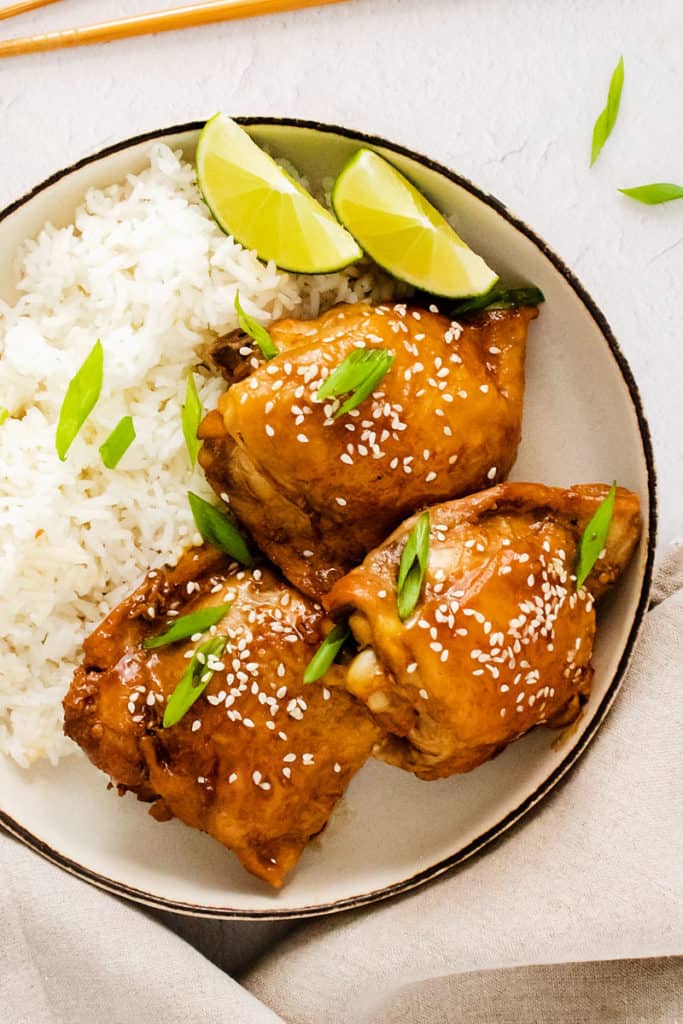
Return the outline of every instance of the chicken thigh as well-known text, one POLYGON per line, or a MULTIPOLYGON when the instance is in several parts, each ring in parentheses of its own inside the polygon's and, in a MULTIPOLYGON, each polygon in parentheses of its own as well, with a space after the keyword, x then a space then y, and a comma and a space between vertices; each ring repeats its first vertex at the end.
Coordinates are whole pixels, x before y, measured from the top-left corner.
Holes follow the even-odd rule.
POLYGON ((64 701, 65 731, 123 792, 131 789, 143 800, 154 801, 151 812, 159 821, 173 817, 207 832, 234 852, 248 870, 277 888, 295 865, 309 840, 322 830, 353 774, 366 760, 381 733, 364 706, 340 687, 302 686, 302 672, 325 634, 323 610, 288 586, 270 568, 241 569, 210 547, 187 551, 175 568, 150 571, 141 586, 104 621, 85 643, 85 658, 64 701), (164 709, 187 667, 200 636, 150 649, 142 645, 188 614, 230 602, 230 610, 207 634, 228 639, 209 684, 177 724, 163 728, 164 709))
POLYGON ((282 320, 270 330, 279 355, 265 363, 245 334, 227 340, 216 352, 216 360, 226 369, 231 385, 201 426, 199 436, 205 441, 199 459, 212 486, 249 529, 260 547, 281 569, 287 579, 309 595, 320 597, 408 514, 423 505, 468 493, 504 479, 515 459, 521 428, 526 337, 529 323, 538 313, 535 307, 479 313, 463 326, 435 312, 399 304, 373 307, 360 303, 338 306, 312 321, 282 320), (357 348, 382 349, 393 356, 393 365, 358 407, 338 416, 343 398, 317 399, 322 382, 357 348))
POLYGON ((582 533, 609 489, 601 485, 576 486, 567 490, 532 484, 503 484, 475 495, 431 508, 428 564, 421 598, 411 615, 402 622, 397 611, 397 571, 404 546, 416 519, 408 520, 360 566, 335 585, 325 600, 329 610, 339 616, 350 613, 350 628, 363 648, 347 670, 346 688, 366 704, 390 735, 379 756, 427 780, 473 769, 537 724, 563 725, 573 721, 589 694, 593 673, 591 657, 596 626, 594 603, 625 569, 641 529, 638 496, 619 487, 605 548, 584 584, 577 591, 575 570, 582 533))

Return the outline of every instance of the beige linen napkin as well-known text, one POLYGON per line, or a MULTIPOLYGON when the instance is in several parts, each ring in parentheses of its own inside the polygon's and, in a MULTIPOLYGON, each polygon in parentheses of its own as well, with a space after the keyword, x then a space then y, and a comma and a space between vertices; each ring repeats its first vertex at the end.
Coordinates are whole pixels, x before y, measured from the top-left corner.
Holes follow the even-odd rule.
POLYGON ((433 1024, 454 1021, 482 1024, 601 1022, 667 1024, 683 1021, 681 962, 669 958, 683 951, 681 904, 681 686, 683 682, 683 546, 678 546, 659 574, 654 599, 636 655, 614 710, 572 776, 535 814, 487 852, 448 876, 399 900, 301 926, 279 944, 292 925, 206 922, 144 911, 91 888, 46 863, 6 835, 0 834, 0 1021, 4 1024, 264 1024, 283 1020, 291 1024, 433 1024), (215 963, 237 974, 260 957, 239 985, 215 963))
POLYGON ((0 1023, 5 1024, 200 1024, 277 1024, 280 1019, 193 948, 135 906, 124 903, 64 873, 0 832, 0 1023))
POLYGON ((487 852, 432 885, 367 912, 356 912, 314 923, 285 942, 242 979, 247 989, 293 1024, 357 1022, 419 1024, 463 1019, 496 1021, 682 1021, 681 975, 671 978, 681 965, 659 963, 637 969, 592 965, 588 970, 570 966, 578 962, 666 956, 683 953, 682 827, 683 546, 677 545, 657 579, 656 604, 651 610, 620 697, 600 733, 568 780, 532 817, 487 852), (466 973, 471 997, 490 1006, 486 1017, 471 1002, 464 1017, 456 1006, 466 973), (601 978, 608 994, 603 1013, 590 1014, 591 994, 585 1003, 583 988, 599 991, 601 978), (518 994, 531 984, 539 986, 524 1009, 518 994), (658 973, 666 977, 670 992, 650 984, 658 973), (513 971, 523 965, 559 965, 546 970, 513 971), (489 1002, 490 993, 498 993, 499 1002, 489 1002))

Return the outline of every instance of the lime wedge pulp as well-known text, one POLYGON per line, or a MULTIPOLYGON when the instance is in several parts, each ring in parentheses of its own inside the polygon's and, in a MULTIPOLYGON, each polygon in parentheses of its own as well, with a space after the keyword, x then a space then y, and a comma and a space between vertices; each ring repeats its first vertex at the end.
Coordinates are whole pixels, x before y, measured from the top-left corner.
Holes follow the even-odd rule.
POLYGON ((349 233, 303 188, 251 139, 245 130, 225 115, 217 113, 203 128, 197 145, 196 164, 198 185, 214 218, 223 231, 231 235, 246 248, 254 250, 261 259, 274 261, 279 268, 298 273, 323 273, 336 271, 359 259, 363 252, 349 233))
POLYGON ((361 149, 350 159, 337 178, 332 194, 332 203, 337 216, 371 257, 394 276, 432 294, 454 298, 469 297, 487 293, 499 278, 477 254, 473 253, 443 217, 411 183, 388 162, 370 149, 361 149))

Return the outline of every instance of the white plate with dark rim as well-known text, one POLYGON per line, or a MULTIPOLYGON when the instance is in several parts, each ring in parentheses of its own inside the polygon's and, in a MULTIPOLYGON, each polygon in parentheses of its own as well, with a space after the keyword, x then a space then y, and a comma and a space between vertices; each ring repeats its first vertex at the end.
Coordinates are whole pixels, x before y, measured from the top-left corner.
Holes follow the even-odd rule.
MULTIPOLYGON (((311 844, 283 890, 277 894, 242 870, 236 859, 211 839, 176 822, 157 825, 134 798, 119 799, 106 791, 106 779, 78 753, 55 768, 42 764, 25 771, 0 755, 0 822, 25 844, 72 874, 119 895, 157 907, 200 916, 223 918, 298 918, 355 907, 411 889, 471 857, 527 814, 562 779, 591 741, 614 700, 635 645, 647 603, 655 542, 655 474, 649 433, 635 381, 604 316, 563 262, 528 228, 491 197, 446 168, 401 147, 337 127, 291 120, 251 118, 240 119, 257 140, 288 159, 313 182, 334 175, 358 145, 370 146, 388 158, 456 222, 457 229, 506 280, 537 283, 547 298, 530 336, 522 445, 511 478, 562 485, 615 479, 641 496, 644 524, 642 542, 624 579, 600 609, 593 693, 577 726, 563 737, 541 728, 505 750, 501 756, 470 774, 428 784, 379 763, 370 763, 356 776, 323 835, 311 844)), ((13 299, 13 258, 18 245, 49 221, 59 226, 68 224, 87 187, 104 187, 142 169, 150 141, 159 139, 192 157, 200 123, 164 129, 117 144, 53 176, 0 214, 0 297, 13 299)))

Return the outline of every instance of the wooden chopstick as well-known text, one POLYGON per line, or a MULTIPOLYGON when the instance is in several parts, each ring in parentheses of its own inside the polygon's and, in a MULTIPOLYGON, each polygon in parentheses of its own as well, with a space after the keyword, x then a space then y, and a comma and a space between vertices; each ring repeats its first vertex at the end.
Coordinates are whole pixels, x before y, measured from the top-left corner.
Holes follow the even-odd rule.
POLYGON ((160 11, 82 27, 32 36, 14 38, 0 42, 0 57, 4 57, 115 40, 139 35, 180 29, 213 23, 344 2, 346 0, 221 0, 194 4, 170 10, 160 11))
POLYGON ((8 19, 17 15, 39 9, 48 5, 60 1, 58 0, 19 0, 19 2, 14 3, 0 9, 0 20, 8 19))

